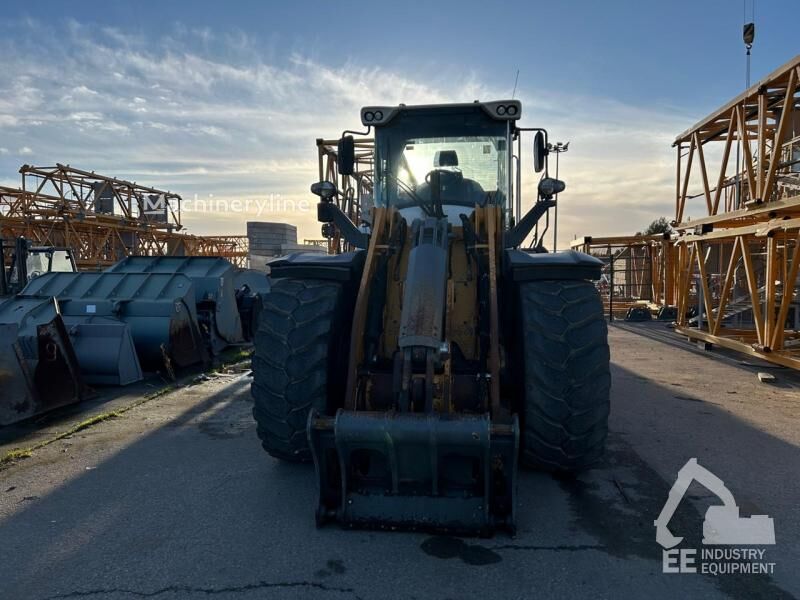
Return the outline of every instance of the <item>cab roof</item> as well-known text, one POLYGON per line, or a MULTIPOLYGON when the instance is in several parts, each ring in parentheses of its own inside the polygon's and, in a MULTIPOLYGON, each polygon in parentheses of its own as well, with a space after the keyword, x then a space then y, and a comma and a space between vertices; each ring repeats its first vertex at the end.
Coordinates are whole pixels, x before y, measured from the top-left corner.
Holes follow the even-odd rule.
POLYGON ((361 123, 366 126, 382 126, 386 125, 401 112, 422 111, 436 111, 447 112, 451 110, 462 110, 466 108, 480 107, 490 118, 500 121, 517 121, 521 116, 521 102, 517 100, 499 100, 486 102, 476 101, 469 103, 411 105, 400 104, 396 106, 369 106, 361 108, 361 123))

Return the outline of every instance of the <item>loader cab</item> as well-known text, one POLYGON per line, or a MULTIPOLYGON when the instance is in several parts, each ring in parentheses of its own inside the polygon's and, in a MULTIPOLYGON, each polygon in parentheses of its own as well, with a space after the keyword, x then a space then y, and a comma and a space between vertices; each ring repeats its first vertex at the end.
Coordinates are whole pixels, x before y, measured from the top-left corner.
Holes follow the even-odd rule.
POLYGON ((2 269, 2 282, 0 282, 0 295, 18 293, 33 279, 43 274, 53 272, 77 272, 77 266, 71 249, 49 246, 33 246, 27 239, 19 238, 12 244, 0 243, 0 250, 3 254, 2 269), (6 265, 5 254, 10 254, 11 258, 6 265))
POLYGON ((500 205, 507 214, 512 193, 512 144, 515 134, 515 123, 521 113, 521 104, 516 100, 499 102, 441 105, 382 107, 364 107, 361 112, 362 123, 375 128, 374 198, 377 206, 397 208, 408 222, 428 216, 446 216, 451 223, 459 224, 459 215, 476 206, 500 205))
POLYGON ((27 274, 29 280, 45 273, 56 272, 76 272, 77 270, 74 259, 70 250, 65 248, 37 247, 30 247, 26 259, 27 274))

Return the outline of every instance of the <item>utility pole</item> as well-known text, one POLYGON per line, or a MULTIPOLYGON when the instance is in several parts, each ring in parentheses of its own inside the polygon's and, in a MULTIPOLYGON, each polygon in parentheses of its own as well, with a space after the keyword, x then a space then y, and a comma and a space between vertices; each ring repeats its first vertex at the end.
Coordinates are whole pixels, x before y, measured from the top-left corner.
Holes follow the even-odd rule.
MULTIPOLYGON (((569 142, 566 143, 558 142, 554 144, 548 144, 548 153, 555 153, 556 157, 556 169, 555 178, 559 179, 559 155, 564 152, 567 152, 569 147, 569 142)), ((558 215, 558 194, 556 194, 555 199, 556 203, 554 209, 553 247, 554 253, 557 249, 557 237, 558 215)))

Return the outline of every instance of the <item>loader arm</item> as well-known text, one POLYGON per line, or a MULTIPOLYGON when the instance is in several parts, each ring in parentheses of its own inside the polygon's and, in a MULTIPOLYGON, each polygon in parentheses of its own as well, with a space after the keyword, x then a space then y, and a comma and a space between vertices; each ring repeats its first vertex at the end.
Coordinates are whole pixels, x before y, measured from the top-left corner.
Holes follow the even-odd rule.
POLYGON ((333 416, 311 412, 308 435, 321 490, 318 523, 335 520, 351 526, 420 528, 484 534, 496 528, 514 529, 514 501, 519 437, 517 420, 501 396, 499 381, 501 365, 497 282, 500 265, 500 206, 474 207, 468 229, 476 235, 465 242, 465 227, 453 226, 446 217, 427 216, 408 223, 394 208, 375 208, 374 224, 353 314, 346 393, 340 410, 333 416))

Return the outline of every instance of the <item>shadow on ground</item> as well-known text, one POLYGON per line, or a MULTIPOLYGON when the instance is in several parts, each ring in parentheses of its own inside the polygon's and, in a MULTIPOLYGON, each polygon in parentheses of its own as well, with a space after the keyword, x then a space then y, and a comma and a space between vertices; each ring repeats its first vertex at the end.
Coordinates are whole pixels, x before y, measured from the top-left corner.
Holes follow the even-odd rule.
MULTIPOLYGON (((694 397, 648 381, 626 369, 614 365, 612 420, 606 457, 596 469, 572 478, 533 472, 520 473, 519 536, 479 540, 417 534, 344 531, 334 527, 315 530, 313 515, 316 493, 312 466, 276 463, 259 450, 250 416, 249 378, 237 379, 167 422, 137 438, 94 468, 24 504, 0 524, 4 560, 0 564, 0 579, 9 598, 25 598, 234 596, 272 591, 280 597, 397 597, 442 598, 495 593, 511 597, 584 595, 617 596, 623 589, 638 596, 671 597, 716 591, 733 598, 790 598, 785 582, 797 593, 796 557, 787 551, 799 533, 791 502, 769 503, 768 498, 798 498, 797 482, 767 472, 771 463, 792 474, 800 471, 799 449, 738 419, 707 398, 694 397), (653 523, 665 501, 676 470, 694 455, 726 481, 745 514, 769 514, 775 519, 779 545, 768 551, 784 574, 780 583, 765 575, 711 577, 661 574, 661 549, 656 543, 653 523)), ((703 507, 715 503, 702 486, 692 486, 690 501, 681 504, 670 526, 686 538, 684 546, 699 548, 703 507)), ((8 481, 24 463, 1 474, 8 481)))

